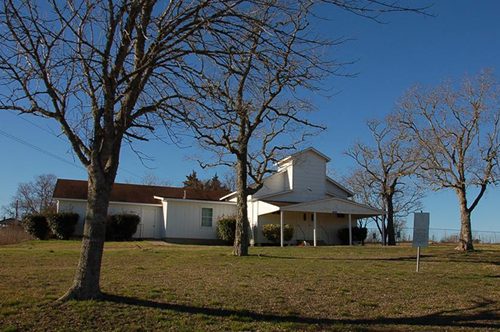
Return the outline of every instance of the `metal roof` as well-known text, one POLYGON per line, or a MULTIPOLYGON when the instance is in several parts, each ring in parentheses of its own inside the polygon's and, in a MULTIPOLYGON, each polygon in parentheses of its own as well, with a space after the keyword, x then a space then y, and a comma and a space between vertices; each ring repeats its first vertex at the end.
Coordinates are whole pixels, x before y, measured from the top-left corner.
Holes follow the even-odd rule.
POLYGON ((329 213, 336 213, 356 215, 366 217, 386 214, 384 211, 359 203, 349 200, 338 198, 328 198, 324 199, 283 206, 279 208, 282 211, 295 211, 306 212, 329 213))

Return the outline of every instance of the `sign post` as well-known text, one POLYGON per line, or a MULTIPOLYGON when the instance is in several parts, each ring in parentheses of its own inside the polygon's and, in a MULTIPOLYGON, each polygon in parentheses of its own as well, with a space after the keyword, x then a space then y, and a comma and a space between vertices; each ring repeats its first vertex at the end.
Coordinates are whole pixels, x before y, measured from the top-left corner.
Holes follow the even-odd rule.
POLYGON ((419 212, 421 213, 414 213, 414 218, 413 241, 413 247, 417 248, 416 268, 416 272, 419 272, 420 260, 420 247, 428 247, 429 235, 429 231, 430 213, 419 212))

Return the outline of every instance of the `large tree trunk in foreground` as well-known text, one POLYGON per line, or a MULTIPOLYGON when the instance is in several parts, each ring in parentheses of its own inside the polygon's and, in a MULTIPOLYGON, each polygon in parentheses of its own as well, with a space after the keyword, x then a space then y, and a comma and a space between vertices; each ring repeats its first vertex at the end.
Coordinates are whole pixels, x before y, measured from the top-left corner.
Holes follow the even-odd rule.
POLYGON ((466 193, 463 191, 458 191, 457 194, 459 199, 460 207, 461 228, 460 233, 459 239, 459 243, 456 249, 462 251, 473 251, 474 249, 473 244, 471 224, 471 211, 468 209, 467 204, 466 193))
POLYGON ((387 245, 392 246, 396 245, 395 235, 394 220, 394 211, 393 196, 391 195, 386 198, 387 208, 387 226, 386 231, 387 241, 387 245))
MULTIPOLYGON (((238 160, 237 165, 237 205, 236 228, 235 239, 233 253, 236 256, 248 256, 248 241, 249 225, 247 209, 247 192, 246 188, 247 184, 247 164, 246 160, 238 160)), ((241 159, 246 159, 247 157, 246 153, 241 154, 241 159)))
POLYGON ((72 286, 60 300, 84 300, 97 299, 102 296, 100 289, 100 274, 106 226, 106 222, 111 190, 113 182, 106 178, 102 171, 98 170, 93 169, 89 171, 88 189, 88 197, 82 247, 80 258, 72 286))

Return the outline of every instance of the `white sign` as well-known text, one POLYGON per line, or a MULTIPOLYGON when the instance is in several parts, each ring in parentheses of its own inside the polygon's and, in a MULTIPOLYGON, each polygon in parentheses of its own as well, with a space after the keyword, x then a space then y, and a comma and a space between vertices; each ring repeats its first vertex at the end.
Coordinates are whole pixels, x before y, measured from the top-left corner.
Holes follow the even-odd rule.
POLYGON ((430 213, 426 213, 420 212, 422 213, 414 213, 414 218, 413 241, 413 247, 427 247, 429 239, 429 229, 430 213))

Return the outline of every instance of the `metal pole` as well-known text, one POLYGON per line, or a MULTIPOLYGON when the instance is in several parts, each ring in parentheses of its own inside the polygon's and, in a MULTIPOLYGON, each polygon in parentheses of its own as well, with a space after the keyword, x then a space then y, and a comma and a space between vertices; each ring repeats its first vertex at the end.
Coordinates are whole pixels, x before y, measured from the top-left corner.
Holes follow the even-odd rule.
POLYGON ((317 245, 317 237, 316 233, 317 225, 317 214, 315 211, 313 214, 313 244, 315 248, 317 245))
POLYGON ((284 215, 283 211, 280 211, 280 243, 281 247, 284 247, 284 215))
POLYGON ((352 225, 351 214, 348 215, 349 227, 349 245, 352 245, 352 225))
POLYGON ((416 272, 419 272, 420 258, 420 246, 418 246, 417 249, 417 259, 416 268, 416 272))

